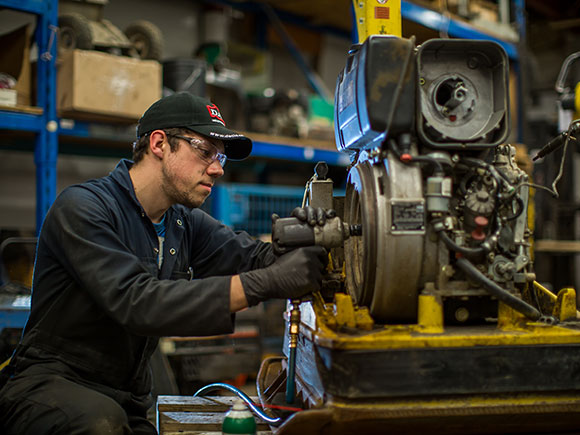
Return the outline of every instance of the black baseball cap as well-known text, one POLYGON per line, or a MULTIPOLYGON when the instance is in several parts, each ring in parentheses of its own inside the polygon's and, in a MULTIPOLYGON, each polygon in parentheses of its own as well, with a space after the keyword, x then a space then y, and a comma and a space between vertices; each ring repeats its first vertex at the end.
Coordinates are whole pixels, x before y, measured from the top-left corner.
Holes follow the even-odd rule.
POLYGON ((162 98, 149 107, 142 116, 138 123, 137 130, 137 137, 140 138, 156 129, 173 128, 186 128, 209 138, 215 138, 223 141, 227 158, 233 160, 242 160, 250 155, 252 148, 252 141, 243 135, 228 129, 217 106, 206 99, 187 92, 180 92, 162 98))

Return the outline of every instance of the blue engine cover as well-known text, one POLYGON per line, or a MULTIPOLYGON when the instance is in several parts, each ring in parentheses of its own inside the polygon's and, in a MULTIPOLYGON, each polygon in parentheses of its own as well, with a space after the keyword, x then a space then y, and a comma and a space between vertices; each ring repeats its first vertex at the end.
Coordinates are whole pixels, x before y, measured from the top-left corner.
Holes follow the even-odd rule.
POLYGON ((387 137, 393 137, 401 133, 413 132, 416 101, 416 84, 415 47, 414 40, 405 39, 392 36, 372 35, 362 44, 352 48, 347 59, 346 67, 338 76, 335 94, 335 140, 339 151, 352 152, 376 147, 387 137))

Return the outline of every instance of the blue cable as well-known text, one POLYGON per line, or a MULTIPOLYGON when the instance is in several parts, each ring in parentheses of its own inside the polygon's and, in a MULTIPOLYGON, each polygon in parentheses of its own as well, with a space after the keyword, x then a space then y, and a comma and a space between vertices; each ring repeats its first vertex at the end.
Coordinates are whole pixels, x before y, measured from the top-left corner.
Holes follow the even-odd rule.
POLYGON ((228 384, 224 383, 214 383, 205 386, 200 389, 194 393, 193 397, 203 396, 210 392, 221 389, 227 390, 235 394, 245 402, 254 414, 269 424, 274 426, 278 426, 282 423, 282 419, 278 417, 279 418, 273 418, 269 416, 259 409, 245 393, 238 389, 228 384))

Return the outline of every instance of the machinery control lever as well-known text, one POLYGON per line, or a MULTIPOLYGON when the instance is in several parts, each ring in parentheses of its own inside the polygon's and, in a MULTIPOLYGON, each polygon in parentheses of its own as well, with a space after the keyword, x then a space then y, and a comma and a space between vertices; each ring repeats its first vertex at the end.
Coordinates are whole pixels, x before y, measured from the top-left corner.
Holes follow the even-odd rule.
POLYGON ((274 251, 278 254, 282 254, 296 248, 317 245, 328 249, 341 246, 351 236, 358 236, 362 235, 362 225, 350 225, 343 221, 338 217, 327 219, 324 225, 311 226, 307 223, 295 217, 289 217, 287 218, 279 218, 273 221, 272 232, 272 240, 274 251))

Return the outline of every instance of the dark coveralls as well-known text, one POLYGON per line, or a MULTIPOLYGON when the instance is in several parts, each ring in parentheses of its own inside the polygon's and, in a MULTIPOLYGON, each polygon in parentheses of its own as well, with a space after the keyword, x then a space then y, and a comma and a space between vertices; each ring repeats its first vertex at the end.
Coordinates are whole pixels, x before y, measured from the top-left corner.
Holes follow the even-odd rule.
POLYGON ((274 257, 270 245, 254 240, 246 233, 235 233, 202 211, 177 205, 168 209, 165 220, 166 234, 162 268, 158 269, 158 238, 152 223, 137 200, 128 171, 133 163, 123 159, 109 176, 67 188, 56 200, 47 215, 39 238, 34 275, 31 312, 21 340, 9 364, 0 375, 0 423, 5 433, 18 435, 51 433, 78 434, 157 433, 146 417, 147 410, 152 404, 149 360, 161 336, 196 336, 228 333, 233 330, 233 317, 230 312, 230 275, 272 264, 274 257))

